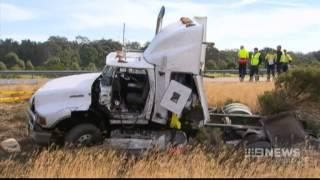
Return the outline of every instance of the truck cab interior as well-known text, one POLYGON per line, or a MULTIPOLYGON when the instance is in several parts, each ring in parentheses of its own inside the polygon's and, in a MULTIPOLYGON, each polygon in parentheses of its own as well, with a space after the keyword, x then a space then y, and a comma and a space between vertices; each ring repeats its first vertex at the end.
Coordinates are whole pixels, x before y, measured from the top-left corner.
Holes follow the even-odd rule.
POLYGON ((148 76, 146 70, 141 69, 127 68, 117 68, 114 73, 112 84, 112 88, 111 95, 112 93, 111 102, 111 112, 132 113, 136 113, 141 114, 145 106, 149 91, 150 88, 148 80, 148 76))

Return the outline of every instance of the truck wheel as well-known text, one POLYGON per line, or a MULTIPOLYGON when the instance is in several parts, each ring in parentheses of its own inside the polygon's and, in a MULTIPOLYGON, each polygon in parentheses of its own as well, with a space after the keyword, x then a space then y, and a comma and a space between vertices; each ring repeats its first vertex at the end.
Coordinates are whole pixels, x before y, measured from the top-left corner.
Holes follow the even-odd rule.
POLYGON ((80 124, 74 127, 66 134, 65 139, 65 143, 70 146, 73 147, 89 146, 92 145, 102 142, 102 135, 101 131, 97 127, 92 124, 87 123, 85 124, 80 124))

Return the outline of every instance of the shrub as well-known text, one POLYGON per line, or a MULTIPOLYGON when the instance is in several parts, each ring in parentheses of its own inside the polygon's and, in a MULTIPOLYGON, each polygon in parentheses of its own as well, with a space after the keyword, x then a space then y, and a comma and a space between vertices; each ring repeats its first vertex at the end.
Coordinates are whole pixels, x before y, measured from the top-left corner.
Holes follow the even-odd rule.
POLYGON ((0 60, 0 70, 7 70, 7 66, 2 62, 0 60))
POLYGON ((9 69, 13 70, 22 70, 22 68, 18 65, 15 65, 9 69))
POLYGON ((46 66, 50 66, 54 65, 61 64, 60 58, 58 57, 49 57, 45 63, 46 66))
POLYGON ((273 114, 282 112, 287 111, 293 108, 292 105, 289 104, 286 98, 285 92, 281 90, 275 90, 271 91, 268 91, 258 97, 258 101, 260 106, 261 113, 264 114, 273 114))
POLYGON ((308 101, 319 102, 320 100, 320 69, 317 67, 297 67, 297 68, 290 72, 286 74, 281 75, 276 82, 276 87, 279 89, 283 90, 288 97, 288 100, 292 101, 291 103, 297 104, 308 101))
POLYGON ((89 63, 89 64, 86 68, 86 70, 96 72, 97 70, 96 65, 93 63, 89 63))
POLYGON ((301 106, 305 103, 311 102, 320 104, 320 68, 313 66, 307 66, 303 67, 297 67, 286 73, 281 74, 278 78, 275 83, 275 91, 267 92, 262 95, 258 97, 260 107, 263 114, 272 114, 290 110, 301 106))
POLYGON ((21 69, 25 69, 25 64, 23 60, 19 59, 18 61, 17 59, 15 66, 19 67, 21 69))
POLYGON ((59 57, 49 57, 45 63, 45 68, 49 70, 63 70, 64 68, 63 64, 61 62, 59 57))
POLYGON ((5 55, 4 62, 8 68, 10 68, 14 66, 19 59, 18 55, 17 54, 13 52, 9 52, 6 56, 5 55))
POLYGON ((25 69, 25 65, 24 61, 20 59, 16 53, 12 52, 11 52, 7 54, 4 59, 4 63, 6 64, 7 68, 12 69, 25 69))
POLYGON ((26 69, 29 70, 33 70, 34 69, 33 65, 29 59, 26 64, 26 69))
POLYGON ((80 63, 74 62, 73 62, 70 67, 71 70, 81 70, 81 68, 79 64, 80 63))

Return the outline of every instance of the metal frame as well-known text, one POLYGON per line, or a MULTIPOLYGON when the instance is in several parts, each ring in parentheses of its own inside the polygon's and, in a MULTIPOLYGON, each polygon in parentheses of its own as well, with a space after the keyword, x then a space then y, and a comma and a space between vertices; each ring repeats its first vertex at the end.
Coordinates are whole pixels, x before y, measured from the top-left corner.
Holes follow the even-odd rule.
POLYGON ((241 118, 245 118, 249 120, 255 121, 259 121, 259 120, 264 117, 258 115, 252 114, 249 107, 243 104, 239 103, 232 103, 227 105, 222 108, 221 112, 216 112, 218 108, 211 109, 209 110, 210 120, 213 120, 213 117, 222 117, 227 118, 225 123, 219 123, 205 122, 204 126, 211 127, 227 127, 241 129, 262 129, 262 124, 261 126, 257 126, 238 124, 234 124, 230 121, 229 117, 241 118), (239 112, 243 112, 243 114, 241 113, 237 113, 239 112))

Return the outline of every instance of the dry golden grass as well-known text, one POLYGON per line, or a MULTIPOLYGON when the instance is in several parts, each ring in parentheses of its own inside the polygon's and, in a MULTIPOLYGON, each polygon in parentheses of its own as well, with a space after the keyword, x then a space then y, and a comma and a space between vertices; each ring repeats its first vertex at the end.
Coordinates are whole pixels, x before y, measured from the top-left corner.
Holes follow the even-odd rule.
POLYGON ((7 138, 13 137, 19 140, 23 138, 27 135, 28 126, 27 114, 26 110, 28 104, 24 102, 17 102, 3 103, 1 98, 14 97, 20 97, 25 101, 29 99, 34 91, 35 91, 41 86, 40 82, 39 84, 31 85, 24 84, 18 85, 1 85, 0 88, 0 141, 1 141, 7 138), (18 91, 23 93, 15 94, 9 94, 12 92, 16 92, 18 91))
MULTIPOLYGON (((251 159, 245 158, 242 152, 232 153, 228 150, 223 149, 213 153, 204 152, 200 147, 182 154, 173 156, 165 152, 159 153, 153 153, 137 158, 133 158, 124 154, 111 150, 106 147, 94 147, 90 148, 77 150, 66 150, 62 149, 50 152, 46 150, 28 157, 28 161, 13 158, 0 161, 0 177, 102 177, 151 177, 155 178, 162 177, 260 177, 320 177, 320 172, 319 168, 320 160, 317 158, 302 157, 297 159, 287 159, 285 160, 266 158, 251 159)), ((239 101, 248 105, 255 110, 257 109, 257 95, 269 90, 273 89, 273 83, 263 83, 211 82, 206 81, 205 88, 208 99, 209 105, 222 105, 227 99, 231 99, 239 101)), ((7 137, 13 129, 18 128, 12 124, 18 124, 15 119, 19 119, 19 117, 8 118, 12 114, 19 114, 26 104, 16 105, 2 104, 1 110, 2 114, 0 129, 5 124, 5 129, 12 129, 2 137, 7 137)), ((36 90, 39 86, 34 87, 30 86, 16 87, 0 87, 0 90, 36 90)), ((18 134, 19 137, 23 136, 18 134)))
POLYGON ((6 104, 0 103, 0 141, 4 140, 4 139, 13 137, 19 140, 19 139, 23 138, 27 136, 27 131, 28 125, 27 127, 28 122, 26 109, 28 104, 24 103, 14 103, 16 104, 9 103, 11 104, 5 103, 6 104))
POLYGON ((28 161, 23 163, 11 160, 0 161, 0 177, 55 177, 59 178, 72 177, 99 177, 143 177, 159 178, 178 177, 182 178, 193 177, 291 177, 320 177, 319 163, 319 159, 305 157, 301 158, 282 159, 262 158, 251 159, 245 158, 241 152, 231 153, 225 150, 214 153, 209 153, 197 148, 184 154, 172 155, 164 152, 158 153, 151 153, 141 157, 135 158, 104 148, 95 147, 90 149, 83 149, 74 151, 64 150, 59 150, 51 152, 47 151, 43 151, 39 154, 32 157, 28 161))
MULTIPOLYGON (((213 82, 209 80, 205 80, 205 90, 208 100, 209 106, 219 106, 223 105, 225 101, 231 99, 235 101, 239 101, 242 103, 246 104, 250 107, 255 111, 258 110, 257 105, 257 95, 263 94, 263 92, 273 90, 274 86, 273 82, 266 82, 252 83, 246 82, 242 83, 238 82, 213 82)), ((33 92, 37 90, 43 83, 33 85, 18 85, 4 86, 0 86, 0 91, 26 91, 33 92)), ((23 97, 30 98, 31 94, 24 94, 23 97)), ((0 95, 0 97, 4 97, 3 96, 0 95)))
POLYGON ((274 87, 274 83, 272 82, 261 82, 255 83, 245 82, 239 83, 241 82, 211 82, 207 79, 205 82, 205 90, 207 97, 209 106, 222 106, 225 102, 227 100, 231 99, 235 101, 238 101, 242 103, 247 105, 255 112, 259 110, 257 104, 257 96, 264 93, 265 91, 269 91, 273 89, 274 87))

